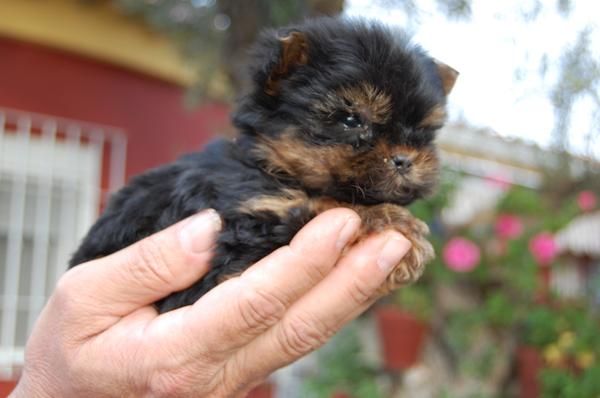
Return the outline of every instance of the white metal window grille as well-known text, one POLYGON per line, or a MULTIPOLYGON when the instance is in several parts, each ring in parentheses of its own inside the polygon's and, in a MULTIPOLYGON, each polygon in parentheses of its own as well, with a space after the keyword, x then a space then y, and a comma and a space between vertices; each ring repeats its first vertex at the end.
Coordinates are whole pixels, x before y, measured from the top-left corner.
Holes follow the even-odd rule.
POLYGON ((78 121, 3 108, 0 108, 0 379, 16 377, 23 362, 23 349, 27 338, 40 311, 59 277, 65 271, 69 257, 96 217, 101 206, 108 194, 123 185, 126 149, 126 136, 121 129, 78 121), (108 189, 102 193, 100 180, 104 177, 108 182, 108 189))

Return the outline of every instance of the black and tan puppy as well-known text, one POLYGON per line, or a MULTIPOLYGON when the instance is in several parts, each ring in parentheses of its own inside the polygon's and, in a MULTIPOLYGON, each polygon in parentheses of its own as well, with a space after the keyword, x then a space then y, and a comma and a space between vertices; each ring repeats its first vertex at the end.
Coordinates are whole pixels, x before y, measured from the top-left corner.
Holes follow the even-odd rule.
POLYGON ((363 219, 362 236, 388 228, 399 230, 412 242, 412 249, 391 275, 383 291, 417 280, 434 253, 426 239, 428 228, 403 207, 431 192, 438 176, 438 161, 434 144, 435 132, 444 124, 446 98, 458 75, 453 69, 436 61, 402 35, 375 23, 334 19, 318 19, 290 28, 265 32, 256 43, 252 68, 253 89, 241 101, 232 119, 240 131, 240 137, 233 141, 222 140, 212 143, 202 152, 187 155, 174 163, 155 169, 135 178, 114 196, 73 257, 70 266, 112 253, 205 208, 216 208, 224 222, 210 272, 190 288, 173 294, 156 304, 162 312, 192 303, 220 282, 242 271, 277 248, 288 243, 297 231, 317 214, 333 207, 353 208, 363 219))

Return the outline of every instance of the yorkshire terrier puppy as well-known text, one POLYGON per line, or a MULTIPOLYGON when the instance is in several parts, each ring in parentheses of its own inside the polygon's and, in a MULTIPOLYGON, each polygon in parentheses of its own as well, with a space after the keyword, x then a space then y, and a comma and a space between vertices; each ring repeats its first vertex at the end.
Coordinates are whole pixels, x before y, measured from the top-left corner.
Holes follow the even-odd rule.
POLYGON ((416 280, 434 255, 432 247, 426 239, 428 228, 424 223, 414 218, 404 206, 430 193, 436 184, 439 168, 434 141, 435 133, 444 124, 446 98, 459 74, 452 68, 433 59, 401 33, 367 21, 325 18, 313 20, 297 26, 264 32, 255 44, 250 70, 254 87, 241 101, 232 119, 241 134, 235 141, 220 140, 208 145, 204 151, 185 156, 174 163, 150 171, 135 178, 114 196, 71 260, 71 266, 112 253, 206 208, 215 208, 223 219, 223 225, 208 274, 189 288, 172 294, 155 305, 162 312, 193 303, 217 284, 239 273, 280 246, 287 244, 300 228, 319 213, 335 207, 350 207, 362 217, 362 237, 386 229, 396 229, 412 241, 412 248, 381 288, 383 293, 416 280))

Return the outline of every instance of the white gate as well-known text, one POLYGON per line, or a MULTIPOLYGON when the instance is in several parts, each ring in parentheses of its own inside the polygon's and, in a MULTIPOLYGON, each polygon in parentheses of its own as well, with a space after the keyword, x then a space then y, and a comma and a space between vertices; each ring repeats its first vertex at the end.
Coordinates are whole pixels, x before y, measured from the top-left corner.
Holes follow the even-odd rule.
POLYGON ((60 275, 65 271, 69 257, 95 218, 109 191, 117 189, 124 181, 126 137, 122 129, 9 109, 0 108, 0 379, 16 377, 23 361, 23 349, 27 338, 40 311, 60 275), (108 192, 101 192, 102 173, 107 173, 108 192))

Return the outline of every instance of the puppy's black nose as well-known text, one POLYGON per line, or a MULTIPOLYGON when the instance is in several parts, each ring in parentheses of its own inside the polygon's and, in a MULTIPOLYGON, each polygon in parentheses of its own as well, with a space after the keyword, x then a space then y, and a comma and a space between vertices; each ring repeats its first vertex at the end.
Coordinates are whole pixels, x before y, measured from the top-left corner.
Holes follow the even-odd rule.
POLYGON ((412 165, 412 161, 407 157, 403 155, 397 155, 392 158, 393 165, 394 164, 398 171, 402 173, 406 172, 410 169, 412 165))

